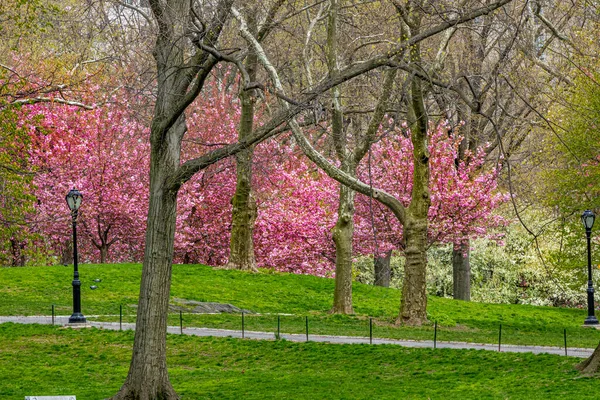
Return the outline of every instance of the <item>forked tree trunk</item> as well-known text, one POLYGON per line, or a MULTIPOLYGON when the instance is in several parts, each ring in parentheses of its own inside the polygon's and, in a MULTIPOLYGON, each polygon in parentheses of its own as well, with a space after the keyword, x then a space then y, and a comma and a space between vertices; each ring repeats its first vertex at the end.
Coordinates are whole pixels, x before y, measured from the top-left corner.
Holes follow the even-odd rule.
MULTIPOLYGON (((354 230, 354 205, 355 191, 340 183, 338 211, 338 218, 332 233, 336 249, 334 302, 330 313, 350 314, 354 313, 352 305, 352 262, 353 250, 352 241, 354 230)), ((350 162, 351 152, 349 151, 343 124, 343 115, 339 89, 336 87, 331 90, 331 100, 332 104, 331 117, 331 128, 336 154, 341 164, 341 169, 350 175, 355 177, 355 169, 350 162)), ((338 52, 337 21, 339 9, 339 0, 330 0, 330 6, 328 14, 327 37, 327 59, 329 72, 334 75, 338 73, 338 52)))
MULTIPOLYGON (((171 1, 167 7, 155 0, 151 0, 150 4, 161 25, 154 51, 154 56, 157 63, 158 91, 150 135, 151 150, 150 161, 150 189, 144 257, 137 314, 135 336, 132 358, 127 378, 119 391, 112 400, 171 400, 179 399, 169 380, 166 359, 166 340, 168 309, 170 293, 174 240, 176 223, 176 203, 178 190, 183 181, 174 184, 170 181, 176 174, 180 165, 181 141, 187 129, 184 113, 174 117, 173 106, 179 102, 187 87, 189 68, 182 68, 184 61, 184 50, 181 46, 181 40, 188 28, 189 1, 185 0, 171 1), (167 120, 172 122, 168 127, 163 123, 167 120)), ((205 69, 209 70, 212 66, 207 64, 205 69)))
POLYGON ((584 374, 598 374, 600 371, 600 343, 596 348, 591 356, 585 360, 575 366, 576 369, 580 371, 584 374))
MULTIPOLYGON (((352 303, 352 264, 353 250, 352 241, 354 230, 354 204, 355 192, 351 189, 344 185, 340 184, 340 189, 338 213, 338 218, 335 226, 333 229, 333 238, 336 248, 336 259, 334 301, 331 313, 354 314, 352 303)), ((351 173, 346 166, 345 172, 351 173)))
POLYGON ((390 250, 384 254, 386 255, 380 256, 376 254, 374 258, 374 285, 379 286, 385 287, 389 287, 391 279, 391 260, 392 250, 390 250))
MULTIPOLYGON (((253 235, 254 225, 257 215, 257 206, 252 191, 252 175, 253 147, 237 153, 236 158, 236 190, 232 200, 232 224, 230 242, 230 256, 225 268, 251 271, 257 271, 253 242, 253 235)), ((241 101, 241 118, 238 134, 240 142, 253 132, 254 106, 255 101, 250 91, 242 91, 240 95, 241 101)), ((249 76, 253 82, 256 78, 257 59, 255 53, 250 53, 247 58, 246 65, 249 76)), ((249 26, 255 33, 256 29, 253 17, 249 21, 249 26)))
MULTIPOLYGON (((397 322, 409 325, 420 325, 427 321, 426 309, 427 303, 427 289, 426 285, 428 212, 431 202, 429 187, 430 170, 429 165, 428 136, 428 116, 424 105, 422 84, 419 77, 413 76, 411 83, 411 107, 409 107, 409 119, 411 130, 411 141, 413 145, 413 184, 410 204, 407 210, 404 226, 405 251, 406 259, 402 296, 399 316, 397 322)), ((411 61, 417 65, 421 64, 420 45, 418 44, 411 48, 411 61)), ((413 34, 418 34, 417 28, 420 24, 420 20, 416 16, 413 25, 413 34)))
POLYGON ((468 241, 467 242, 453 248, 453 255, 452 259, 453 267, 453 299, 470 301, 471 284, 470 255, 469 251, 470 245, 468 241))

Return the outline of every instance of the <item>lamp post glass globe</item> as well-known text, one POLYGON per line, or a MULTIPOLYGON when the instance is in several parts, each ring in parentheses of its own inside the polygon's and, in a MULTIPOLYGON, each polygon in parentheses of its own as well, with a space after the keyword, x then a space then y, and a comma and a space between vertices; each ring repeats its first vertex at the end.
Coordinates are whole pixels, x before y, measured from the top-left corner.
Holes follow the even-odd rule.
POLYGON ((592 280, 591 243, 591 233, 595 218, 595 214, 590 210, 586 210, 581 217, 584 227, 586 231, 587 245, 588 269, 588 284, 587 291, 588 311, 588 315, 584 322, 584 325, 598 325, 599 322, 595 315, 594 289, 592 280))
POLYGON ((74 188, 70 190, 66 196, 66 200, 69 208, 72 211, 78 211, 82 202, 83 197, 82 194, 76 189, 74 188))
POLYGON ((78 211, 81 205, 83 197, 81 193, 77 189, 73 188, 66 196, 66 201, 68 206, 71 211, 73 234, 73 253, 74 275, 72 283, 73 289, 73 313, 69 319, 69 323, 85 323, 86 319, 81 312, 81 283, 79 279, 77 245, 77 239, 76 222, 78 211))

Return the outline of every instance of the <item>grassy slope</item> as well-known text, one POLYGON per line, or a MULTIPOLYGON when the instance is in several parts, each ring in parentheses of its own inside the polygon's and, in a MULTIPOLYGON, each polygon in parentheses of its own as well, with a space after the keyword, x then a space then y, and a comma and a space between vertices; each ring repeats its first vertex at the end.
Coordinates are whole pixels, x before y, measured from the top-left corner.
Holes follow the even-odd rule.
MULTIPOLYGON (((294 314, 298 317, 282 317, 282 332, 302 332, 304 328, 302 316, 309 315, 311 320, 311 333, 322 333, 364 336, 368 334, 368 317, 375 317, 375 336, 421 339, 432 339, 432 326, 417 328, 394 327, 393 322, 398 310, 400 295, 398 290, 355 284, 353 293, 356 316, 331 316, 326 313, 332 305, 333 280, 289 274, 252 274, 235 271, 217 270, 205 266, 191 265, 174 265, 172 297, 228 303, 260 313, 279 313, 294 314)), ((595 347, 600 337, 600 332, 580 327, 586 314, 584 310, 514 305, 493 305, 429 297, 428 317, 439 324, 438 340, 453 340, 495 343, 498 339, 498 326, 502 323, 502 342, 563 346, 563 328, 568 330, 569 346, 595 347)), ((0 315, 49 315, 52 304, 57 304, 57 314, 70 315, 72 268, 61 267, 7 268, 0 269, 0 315)), ((127 306, 136 304, 141 270, 140 265, 123 264, 119 265, 81 265, 83 309, 84 315, 105 314, 118 314, 120 304, 124 305, 125 312, 134 313, 136 309, 127 306), (93 284, 99 285, 99 289, 93 291, 88 288, 93 284), (101 283, 93 283, 94 278, 102 279, 101 283)), ((218 316, 185 316, 185 326, 207 326, 239 329, 241 319, 235 315, 218 316)), ((247 316, 247 329, 272 330, 276 328, 276 316, 247 316)), ((169 322, 176 326, 178 322, 174 314, 169 322)))
MULTIPOLYGON (((572 367, 576 359, 548 355, 514 354, 479 351, 408 349, 392 346, 340 345, 204 338, 168 335, 168 359, 171 380, 182 399, 390 399, 577 399, 596 398, 597 379, 579 377, 572 367)), ((112 332, 89 329, 74 330, 48 326, 0 324, 0 398, 22 398, 27 395, 60 395, 75 394, 78 400, 96 400, 114 394, 124 379, 127 371, 133 338, 132 332, 112 332)))

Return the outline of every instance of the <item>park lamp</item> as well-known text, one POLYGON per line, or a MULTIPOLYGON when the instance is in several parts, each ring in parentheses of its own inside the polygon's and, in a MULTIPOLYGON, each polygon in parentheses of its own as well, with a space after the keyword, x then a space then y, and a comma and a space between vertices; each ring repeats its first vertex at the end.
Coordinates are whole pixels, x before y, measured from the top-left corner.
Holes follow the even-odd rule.
POLYGON ((73 235, 73 258, 74 272, 72 284, 73 290, 73 313, 69 319, 69 324, 79 324, 86 323, 86 319, 81 311, 81 282, 79 278, 78 263, 77 240, 76 222, 78 211, 81 205, 83 197, 81 193, 77 189, 73 188, 68 193, 66 196, 66 201, 70 210, 71 210, 73 235))
POLYGON ((586 231, 587 245, 588 282, 587 293, 588 311, 588 315, 584 322, 584 326, 595 326, 599 325, 599 321, 595 316, 595 312, 594 291, 592 279, 592 273, 591 240, 591 233, 595 218, 595 214, 591 210, 587 210, 582 214, 581 218, 586 231))
POLYGON ((586 230, 586 233, 590 234, 595 220, 595 214, 590 210, 585 210, 581 217, 584 226, 586 230))
POLYGON ((76 189, 74 188, 70 190, 66 196, 66 200, 69 208, 70 208, 71 212, 76 214, 82 202, 83 197, 82 194, 76 189))

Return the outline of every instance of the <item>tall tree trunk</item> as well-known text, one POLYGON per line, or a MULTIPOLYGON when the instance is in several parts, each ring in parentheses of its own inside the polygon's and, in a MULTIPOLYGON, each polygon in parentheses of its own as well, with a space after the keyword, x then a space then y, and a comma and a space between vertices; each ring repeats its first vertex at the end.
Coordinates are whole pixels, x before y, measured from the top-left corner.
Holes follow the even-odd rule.
MULTIPOLYGON (((352 264, 353 250, 352 241, 354 230, 354 204, 355 192, 351 189, 344 185, 340 184, 340 190, 337 222, 333 230, 333 238, 336 248, 336 257, 334 301, 331 313, 354 314, 352 304, 352 264)), ((348 166, 342 166, 343 170, 351 175, 355 174, 348 166)))
POLYGON ((453 299, 470 301, 471 276, 469 255, 470 251, 470 245, 468 241, 458 246, 454 246, 453 251, 452 263, 453 265, 453 299))
POLYGON ((179 138, 185 130, 185 117, 180 117, 169 137, 168 142, 161 145, 153 143, 150 171, 150 196, 143 268, 140 290, 133 354, 128 375, 125 382, 113 400, 129 399, 144 400, 167 399, 177 399, 178 397, 169 381, 166 362, 166 340, 168 307, 170 296, 174 235, 176 224, 176 205, 177 191, 165 190, 165 182, 176 170, 179 165, 180 144, 179 138))
MULTIPOLYGON (((253 146, 236 154, 236 190, 232 200, 232 224, 230 240, 230 254, 226 268, 250 271, 257 271, 253 242, 253 235, 254 225, 257 215, 257 206, 252 191, 252 174, 253 146)), ((240 95, 241 101, 241 119, 237 138, 241 141, 251 134, 253 129, 255 99, 250 91, 242 91, 240 95)), ((254 52, 250 52, 246 61, 246 66, 250 80, 254 81, 256 77, 257 58, 254 52)), ((256 30, 255 18, 251 17, 247 23, 254 34, 256 30)))
MULTIPOLYGON (((333 238, 336 248, 334 302, 331 313, 353 314, 352 299, 352 265, 353 249, 352 242, 354 230, 354 216, 355 210, 354 206, 355 192, 346 186, 340 184, 338 211, 338 218, 333 231, 333 238)), ((351 160, 353 155, 349 150, 343 122, 343 114, 339 88, 335 87, 331 91, 332 108, 331 113, 331 129, 336 155, 341 164, 341 169, 352 176, 356 176, 356 169, 351 160)), ((338 59, 338 48, 337 21, 340 2, 336 0, 330 0, 327 30, 327 60, 329 73, 334 76, 339 72, 338 59)))
MULTIPOLYGON (((126 381, 112 400, 168 400, 179 399, 169 380, 166 359, 166 338, 176 220, 176 210, 177 194, 182 181, 175 185, 170 182, 178 171, 180 164, 181 142, 187 129, 184 112, 178 115, 173 113, 174 106, 179 104, 188 87, 190 70, 199 66, 184 68, 184 49, 181 44, 188 29, 189 0, 175 0, 162 9, 163 4, 155 0, 151 0, 152 11, 159 20, 160 30, 153 54, 157 64, 158 91, 150 134, 151 151, 150 160, 150 187, 145 248, 132 359, 126 381)), ((209 59, 204 67, 205 71, 212 69, 209 59)), ((195 64, 202 65, 202 61, 198 59, 195 64)))
MULTIPOLYGON (((411 141, 413 145, 413 184, 410 204, 407 210, 404 228, 405 251, 406 257, 402 297, 398 322, 409 325, 420 325, 427 321, 426 309, 427 303, 426 273, 427 263, 426 251, 427 247, 428 213, 431 202, 429 187, 429 175, 430 177, 428 142, 428 118, 424 103, 424 97, 421 79, 414 75, 411 82, 411 100, 409 110, 409 119, 411 130, 411 141)), ((420 44, 411 47, 411 62, 421 66, 420 44)), ((412 35, 417 34, 420 23, 419 16, 412 23, 412 35)))
MULTIPOLYGON (((252 191, 252 167, 253 147, 240 152, 236 155, 237 173, 236 191, 232 199, 233 208, 232 213, 232 224, 230 242, 230 254, 226 268, 253 271, 257 271, 253 243, 253 235, 254 225, 257 215, 257 206, 252 191)), ((254 115, 253 108, 253 101, 248 93, 242 93, 242 118, 239 136, 240 140, 252 131, 252 124, 254 115)))
POLYGON ((242 151, 236 158, 237 162, 237 180, 236 191, 232 201, 233 205, 232 216, 232 224, 230 242, 230 253, 228 262, 225 268, 251 271, 257 271, 256 263, 253 244, 253 235, 254 225, 257 215, 257 206, 252 191, 250 182, 251 176, 252 151, 242 151))
POLYGON ((389 250, 384 256, 375 254, 374 259, 374 285, 379 286, 385 287, 389 287, 391 279, 391 260, 392 250, 389 250))

